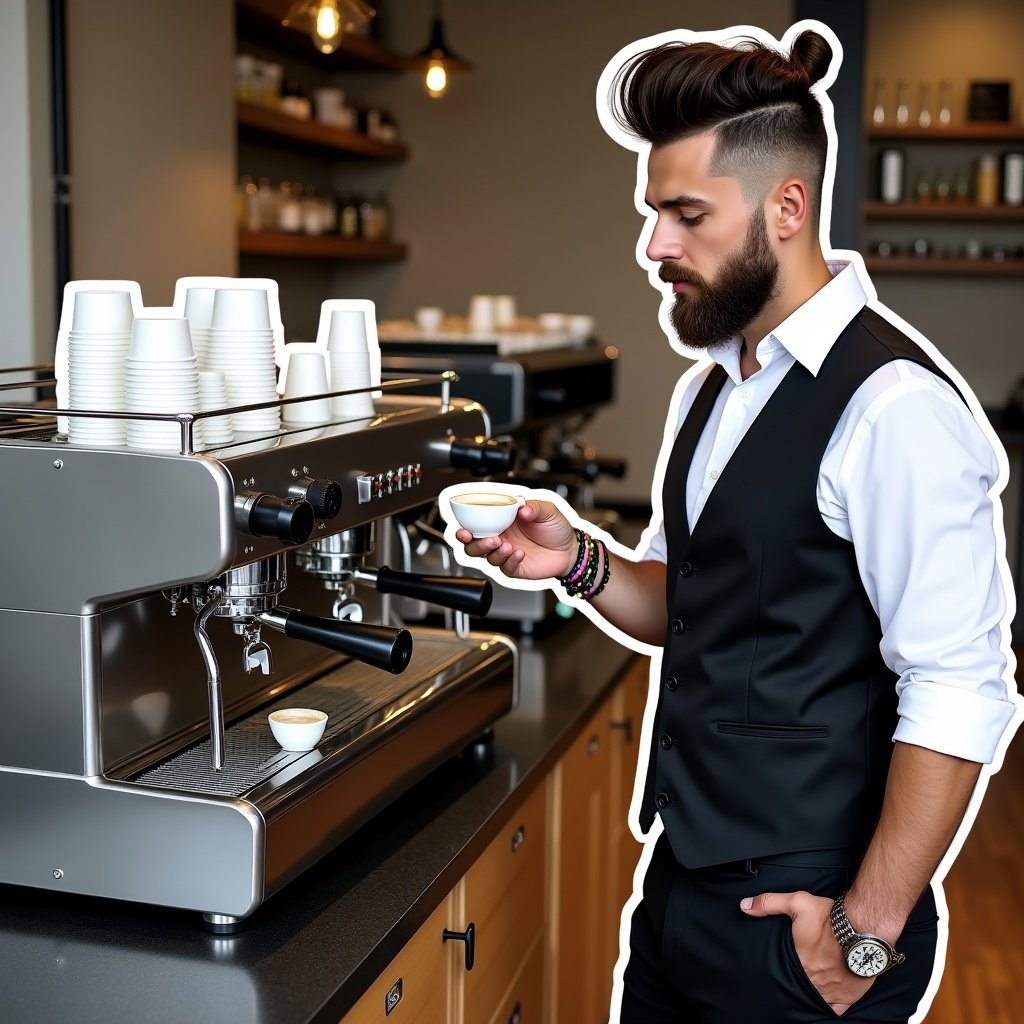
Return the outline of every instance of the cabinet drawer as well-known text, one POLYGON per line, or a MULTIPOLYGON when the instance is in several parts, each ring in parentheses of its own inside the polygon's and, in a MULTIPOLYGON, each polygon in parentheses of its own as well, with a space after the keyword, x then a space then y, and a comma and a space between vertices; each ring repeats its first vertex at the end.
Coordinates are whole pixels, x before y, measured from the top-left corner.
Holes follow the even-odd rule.
POLYGON ((464 878, 461 928, 473 921, 476 933, 476 961, 473 970, 463 975, 464 1022, 478 1022, 489 1020, 517 974, 534 942, 544 932, 545 900, 546 785, 541 785, 512 818, 464 878))
POLYGON ((543 989, 544 973, 544 944, 542 938, 538 937, 527 959, 504 1001, 491 1019, 490 1024, 542 1024, 543 989))
POLYGON ((343 1019, 342 1024, 436 1024, 448 1024, 450 1001, 448 984, 450 955, 443 941, 442 931, 448 926, 451 900, 449 895, 343 1019))

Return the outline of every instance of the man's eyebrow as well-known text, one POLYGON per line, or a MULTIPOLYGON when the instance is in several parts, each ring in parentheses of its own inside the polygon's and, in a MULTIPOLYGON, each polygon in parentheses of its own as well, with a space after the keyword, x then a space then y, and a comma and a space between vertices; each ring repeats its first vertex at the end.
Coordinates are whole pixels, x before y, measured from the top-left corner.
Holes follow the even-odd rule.
POLYGON ((687 195, 680 195, 673 198, 665 199, 661 200, 655 205, 645 198, 644 203, 653 210, 664 209, 671 209, 683 207, 690 207, 704 209, 709 209, 713 206, 710 201, 698 197, 687 195))

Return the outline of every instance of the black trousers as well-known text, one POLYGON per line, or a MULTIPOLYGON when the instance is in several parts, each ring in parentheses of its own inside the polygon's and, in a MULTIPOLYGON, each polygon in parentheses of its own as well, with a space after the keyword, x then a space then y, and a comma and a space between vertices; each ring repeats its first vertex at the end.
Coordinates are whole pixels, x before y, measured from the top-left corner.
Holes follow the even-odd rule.
POLYGON ((620 1024, 818 1024, 839 1019, 850 1024, 906 1024, 924 995, 932 973, 937 939, 937 917, 932 889, 927 890, 910 917, 896 948, 907 955, 904 963, 880 976, 865 996, 840 1017, 827 1004, 810 982, 798 959, 792 937, 792 922, 786 914, 752 919, 739 910, 740 899, 764 892, 804 891, 834 899, 849 886, 857 867, 855 854, 829 850, 787 855, 692 871, 677 864, 664 834, 658 841, 645 878, 643 898, 631 918, 630 957, 625 968, 620 1024))

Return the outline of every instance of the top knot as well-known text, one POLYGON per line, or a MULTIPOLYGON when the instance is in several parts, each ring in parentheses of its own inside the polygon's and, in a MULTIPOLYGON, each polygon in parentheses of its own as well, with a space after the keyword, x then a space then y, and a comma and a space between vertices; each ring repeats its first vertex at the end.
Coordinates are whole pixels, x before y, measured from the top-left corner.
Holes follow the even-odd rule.
POLYGON ((832 48, 824 37, 815 31, 808 30, 801 33, 794 42, 790 54, 790 62, 805 75, 809 86, 811 86, 824 77, 831 63, 833 54, 832 48))

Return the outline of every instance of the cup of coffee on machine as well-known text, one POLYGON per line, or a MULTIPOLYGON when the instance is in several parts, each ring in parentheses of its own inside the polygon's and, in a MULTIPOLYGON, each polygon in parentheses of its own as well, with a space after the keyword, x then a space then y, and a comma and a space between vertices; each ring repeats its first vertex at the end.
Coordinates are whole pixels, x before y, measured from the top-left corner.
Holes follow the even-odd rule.
POLYGON ((459 525, 471 532, 475 538, 495 536, 501 533, 514 522, 519 507, 526 503, 525 497, 497 491, 477 491, 454 494, 449 498, 452 514, 459 525))
POLYGON ((314 748, 324 733, 328 717, 323 711, 305 708, 289 708, 273 711, 268 717, 271 730, 279 745, 286 751, 307 751, 314 748))

